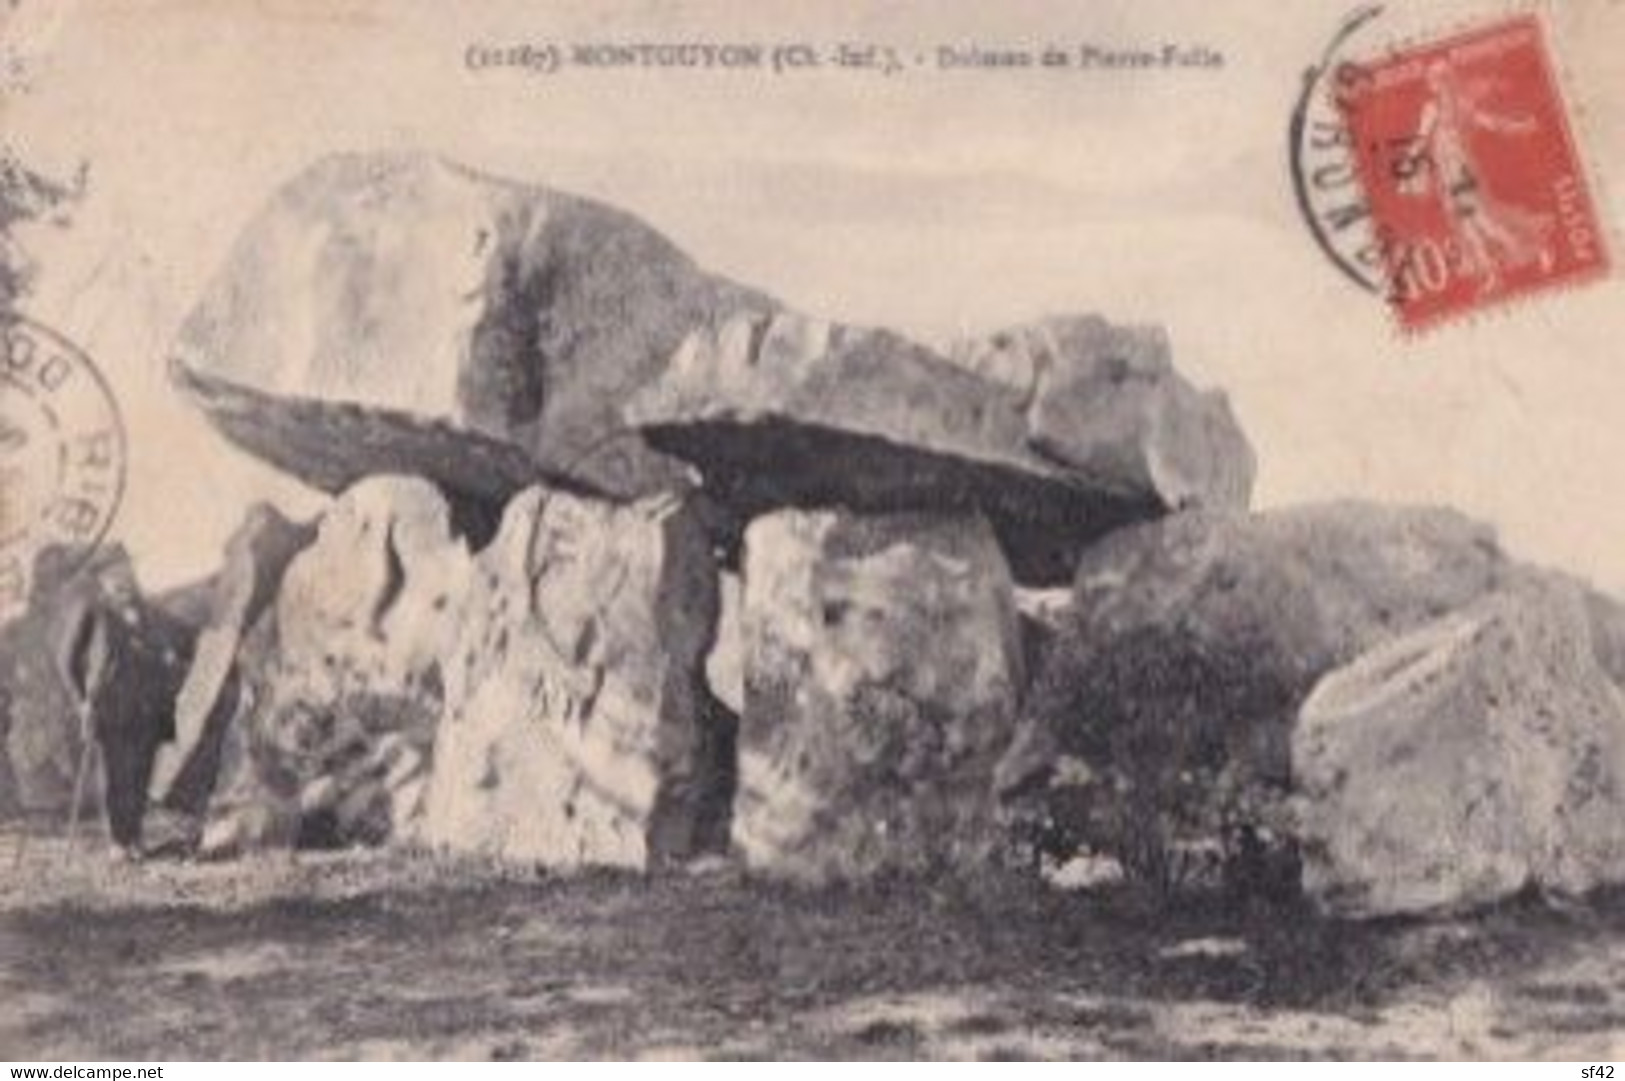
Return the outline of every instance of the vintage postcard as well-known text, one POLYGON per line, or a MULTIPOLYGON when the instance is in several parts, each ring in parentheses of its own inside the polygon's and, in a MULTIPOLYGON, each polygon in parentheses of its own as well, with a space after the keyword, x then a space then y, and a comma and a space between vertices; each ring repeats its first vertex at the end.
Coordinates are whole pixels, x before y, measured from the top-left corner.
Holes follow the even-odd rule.
POLYGON ((5 0, 0 11, 0 1059, 17 1063, 342 1059, 1620 1059, 1625 1052, 1625 8, 1619 0, 1197 0, 916 4, 710 0, 5 0))

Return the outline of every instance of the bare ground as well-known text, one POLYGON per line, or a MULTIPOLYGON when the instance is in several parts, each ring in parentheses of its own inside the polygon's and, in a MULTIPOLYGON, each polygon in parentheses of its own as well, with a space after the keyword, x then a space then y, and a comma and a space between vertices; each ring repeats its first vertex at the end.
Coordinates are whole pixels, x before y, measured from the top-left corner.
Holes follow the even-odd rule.
POLYGON ((88 842, 0 834, 0 1059, 687 1057, 996 1058, 1396 1057, 1614 1059, 1625 1057, 1625 894, 1558 911, 1525 901, 1461 921, 1344 925, 1277 908, 1236 912, 1214 905, 1155 911, 1125 891, 982 891, 897 882, 886 888, 807 892, 750 881, 732 873, 654 879, 621 873, 552 878, 405 852, 265 857, 221 865, 111 864, 88 842))

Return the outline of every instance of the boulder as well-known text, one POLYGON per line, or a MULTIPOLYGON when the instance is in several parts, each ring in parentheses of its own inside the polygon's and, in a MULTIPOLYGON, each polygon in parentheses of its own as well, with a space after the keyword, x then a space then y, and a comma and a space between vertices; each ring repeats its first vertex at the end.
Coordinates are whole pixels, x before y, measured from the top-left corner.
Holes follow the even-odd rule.
POLYGON ((1322 678, 1300 711, 1291 746, 1297 810, 1295 826, 1305 891, 1324 910, 1340 916, 1377 916, 1465 908, 1499 900, 1529 888, 1569 896, 1625 880, 1625 698, 1599 665, 1581 592, 1551 583, 1498 591, 1458 612, 1373 648, 1322 678))
MULTIPOLYGON (((184 702, 195 725, 199 714, 222 726, 218 749, 200 748, 220 762, 205 833, 244 848, 306 844, 337 845, 411 839, 421 822, 422 789, 443 697, 442 662, 451 652, 473 566, 466 544, 453 530, 451 508, 435 486, 422 478, 379 475, 353 486, 328 508, 313 531, 273 520, 257 530, 252 522, 238 536, 219 636, 220 656, 210 652, 193 674, 184 702), (403 757, 422 767, 402 775, 395 771, 403 757), (245 627, 233 627, 231 614, 240 601, 245 627), (236 642, 229 664, 221 664, 230 639, 236 642), (366 795, 384 777, 394 786, 366 795), (314 798, 311 792, 332 792, 332 802, 314 798), (208 687, 224 680, 212 701, 208 687), (354 813, 330 814, 340 804, 354 813), (405 751, 380 750, 399 742, 405 751)), ((170 805, 182 810, 196 793, 185 786, 207 782, 180 775, 170 805)))
POLYGON ((535 486, 510 501, 495 540, 479 553, 461 632, 448 664, 445 713, 436 740, 424 839, 439 847, 561 867, 596 865, 660 868, 725 846, 731 788, 732 730, 706 688, 703 661, 714 640, 718 608, 717 573, 703 521, 692 502, 668 496, 620 505, 535 486))
POLYGON ((251 713, 223 731, 220 776, 196 843, 202 855, 216 859, 258 849, 329 848, 390 844, 416 839, 438 704, 419 697, 378 691, 345 693, 329 703, 290 698, 251 713))
POLYGON ((744 522, 768 508, 832 504, 863 510, 981 510, 991 518, 1022 580, 1044 585, 1069 579, 1079 547, 1114 527, 1183 506, 1244 506, 1252 482, 1252 456, 1221 395, 1200 395, 1175 375, 1159 332, 1115 328, 1097 318, 1053 320, 963 347, 959 362, 889 332, 837 326, 791 314, 767 296, 706 273, 663 237, 630 215, 582 198, 490 177, 426 154, 337 155, 314 164, 279 190, 250 224, 177 336, 172 377, 232 441, 314 485, 336 492, 373 473, 419 474, 437 482, 458 512, 502 505, 515 491, 537 482, 626 499, 692 485, 691 461, 730 514, 713 526, 735 547, 744 522))
POLYGON ((1203 849, 1253 852, 1281 837, 1283 801, 1291 794, 1291 739, 1299 707, 1320 677, 1383 641, 1459 609, 1520 573, 1501 553, 1490 530, 1450 511, 1337 502, 1250 515, 1191 512, 1118 532, 1087 552, 1079 569, 1067 623, 1051 642, 1023 712, 1018 739, 1000 768, 1000 787, 1008 793, 1029 792, 1047 844, 1064 854, 1081 846, 1107 850, 1136 875, 1163 885, 1177 884, 1203 849))
POLYGON ((258 503, 251 507, 226 545, 222 567, 213 580, 190 664, 175 706, 176 742, 160 753, 152 787, 166 809, 191 819, 203 815, 219 774, 227 727, 237 719, 242 705, 242 657, 246 636, 273 604, 288 564, 315 539, 314 526, 291 521, 269 504, 258 503))
POLYGON ((289 563, 280 583, 276 604, 278 679, 308 701, 330 701, 350 692, 423 693, 439 698, 440 665, 458 631, 458 608, 470 585, 474 567, 465 542, 454 532, 451 507, 435 485, 421 477, 373 476, 351 487, 321 517, 314 541, 289 563))
POLYGON ((989 523, 975 514, 856 515, 849 512, 785 510, 757 519, 746 532, 743 617, 745 679, 734 838, 751 865, 767 874, 808 882, 861 879, 881 874, 972 870, 996 856, 996 804, 992 787, 994 766, 1007 747, 1023 682, 1020 633, 1010 573, 989 523))
POLYGON ((1254 454, 1221 391, 1199 392, 1175 372, 1167 333, 1157 326, 1117 326, 1096 315, 1052 318, 962 342, 950 353, 954 360, 981 375, 1023 391, 1029 445, 1042 456, 1104 487, 1122 487, 1151 493, 1162 506, 1172 509, 1196 507, 1246 509, 1257 469, 1254 454))
POLYGON ((662 236, 625 212, 542 187, 501 180, 426 154, 350 154, 321 159, 281 188, 247 227, 181 331, 173 352, 172 375, 222 432, 247 450, 316 486, 336 492, 373 473, 417 474, 434 480, 453 497, 500 507, 509 495, 545 476, 623 496, 645 494, 680 481, 684 472, 621 429, 618 410, 626 395, 657 373, 693 326, 739 309, 771 310, 771 300, 707 274, 662 236))
POLYGON ((713 321, 689 334, 667 368, 631 400, 624 414, 654 447, 696 464, 709 492, 744 521, 774 508, 838 506, 860 511, 981 512, 991 521, 1019 580, 1039 586, 1069 579, 1081 548, 1115 528, 1184 506, 1245 507, 1252 481, 1253 456, 1221 396, 1200 396, 1174 375, 1165 350, 1116 333, 1100 319, 1060 320, 993 338, 999 348, 1027 360, 1035 374, 1026 385, 1011 381, 1004 366, 952 360, 888 331, 846 327, 785 312, 747 311, 713 321))
POLYGON ((1554 571, 1557 578, 1577 590, 1582 598, 1596 658, 1615 685, 1625 687, 1625 606, 1617 597, 1594 588, 1580 579, 1554 571))
POLYGON ((291 556, 272 603, 239 639, 236 662, 242 705, 220 741, 223 775, 203 835, 210 854, 267 846, 327 846, 408 842, 554 866, 659 865, 725 847, 732 778, 732 719, 707 691, 703 666, 717 629, 717 573, 708 535, 694 501, 666 495, 625 505, 533 485, 509 502, 489 543, 475 552, 454 527, 452 509, 434 484, 422 478, 379 475, 345 491, 321 518, 312 542, 283 533, 278 558, 291 556))

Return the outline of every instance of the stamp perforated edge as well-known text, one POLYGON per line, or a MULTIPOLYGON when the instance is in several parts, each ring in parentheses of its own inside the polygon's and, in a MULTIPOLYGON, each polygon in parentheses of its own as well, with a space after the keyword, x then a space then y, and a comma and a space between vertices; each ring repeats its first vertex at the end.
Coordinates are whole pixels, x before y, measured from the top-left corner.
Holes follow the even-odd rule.
MULTIPOLYGON (((1550 4, 1536 0, 1514 0, 1494 11, 1484 10, 1458 18, 1437 29, 1418 30, 1387 40, 1377 55, 1351 62, 1372 66, 1414 50, 1436 48, 1527 17, 1534 23, 1542 50, 1546 69, 1575 166, 1581 175, 1596 218, 1595 224, 1604 252, 1604 259, 1594 271, 1500 297, 1489 303, 1449 310, 1418 324, 1405 324, 1393 303, 1382 303, 1392 330, 1400 339, 1413 340, 1456 326, 1513 318, 1535 305, 1568 296, 1616 275, 1616 254, 1621 251, 1621 230, 1592 161, 1584 152, 1589 113, 1584 98, 1574 92, 1574 74, 1564 62, 1560 36, 1554 31, 1550 4)), ((1327 79, 1323 91, 1335 95, 1335 80, 1327 79)), ((1335 98, 1329 104, 1334 109, 1338 108, 1335 98)), ((1376 7, 1378 18, 1385 7, 1376 7)))

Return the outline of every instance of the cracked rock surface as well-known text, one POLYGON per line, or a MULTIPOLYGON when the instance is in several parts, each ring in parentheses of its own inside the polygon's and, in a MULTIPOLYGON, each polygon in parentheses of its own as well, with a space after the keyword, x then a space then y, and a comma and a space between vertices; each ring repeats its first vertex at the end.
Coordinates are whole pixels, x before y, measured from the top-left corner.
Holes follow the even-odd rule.
POLYGON ((718 617, 717 572, 703 524, 691 503, 668 495, 621 506, 536 487, 510 501, 495 541, 476 557, 455 645, 446 662, 446 704, 436 743, 424 840, 441 847, 565 867, 589 865, 661 866, 725 848, 732 779, 733 721, 706 689, 704 666, 718 617))
POLYGON ((250 223, 180 333, 172 355, 173 378, 224 434, 251 452, 316 486, 337 493, 369 474, 417 474, 433 480, 456 501, 497 505, 534 482, 627 499, 701 483, 729 513, 712 526, 734 540, 753 515, 776 507, 836 505, 862 510, 979 510, 992 520, 1018 578, 1035 585, 1066 581, 1081 547, 1114 527, 1184 506, 1245 506, 1252 484, 1253 456, 1221 393, 1197 393, 1174 372, 1160 331, 1114 327, 1095 316, 1049 320, 939 353, 891 331, 851 327, 797 315, 760 292, 707 273, 651 227, 617 209, 542 187, 497 179, 427 154, 353 155, 325 158, 285 184, 250 223))
POLYGON ((784 511, 758 518, 747 533, 742 616, 745 662, 735 839, 750 865, 772 875, 813 882, 864 878, 883 873, 974 869, 991 864, 997 845, 993 769, 1008 742, 1023 681, 1019 626, 1010 574, 987 522, 973 515, 857 515, 833 512, 784 511))
POLYGON ((1607 677, 1595 654, 1583 598, 1572 586, 1524 583, 1369 651, 1323 678, 1303 706, 1292 742, 1305 892, 1324 909, 1339 915, 1363 916, 1465 909, 1497 901, 1529 888, 1574 898, 1617 879, 1625 862, 1625 696, 1607 677))
POLYGON ((631 400, 625 414, 653 446, 694 463, 710 492, 743 520, 778 507, 837 507, 874 512, 906 510, 980 512, 990 519, 1018 580, 1039 586, 1068 580, 1086 546, 1113 529, 1185 506, 1246 507, 1252 484, 1253 455, 1221 396, 1197 394, 1174 373, 1160 337, 1137 337, 1094 318, 1059 320, 994 336, 955 361, 889 331, 850 327, 783 312, 738 314, 690 334, 663 374, 631 400))

